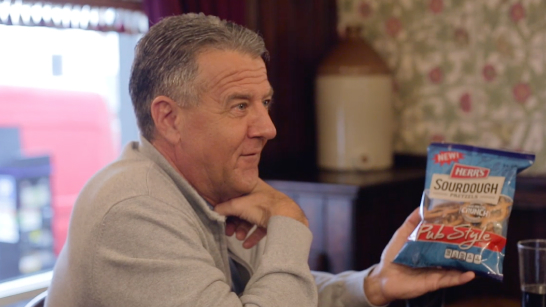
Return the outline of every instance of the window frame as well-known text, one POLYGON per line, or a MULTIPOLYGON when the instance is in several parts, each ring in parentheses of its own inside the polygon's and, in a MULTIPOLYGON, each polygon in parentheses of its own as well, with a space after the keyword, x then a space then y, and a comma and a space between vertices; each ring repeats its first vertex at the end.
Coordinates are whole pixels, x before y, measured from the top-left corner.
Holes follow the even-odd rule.
POLYGON ((36 274, 30 276, 20 277, 16 279, 3 282, 0 282, 0 306, 6 306, 26 300, 30 300, 48 288, 51 282, 53 275, 53 271, 50 270, 45 272, 36 274))

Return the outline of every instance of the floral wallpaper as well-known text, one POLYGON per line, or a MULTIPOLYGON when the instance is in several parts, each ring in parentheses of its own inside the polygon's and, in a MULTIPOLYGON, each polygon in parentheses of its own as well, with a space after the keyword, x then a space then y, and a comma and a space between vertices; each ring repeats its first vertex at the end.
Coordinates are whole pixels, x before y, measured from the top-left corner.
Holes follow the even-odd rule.
POLYGON ((546 23, 546 1, 536 0, 338 0, 339 30, 341 36, 347 24, 357 23, 363 26, 362 35, 387 62, 393 74, 395 96, 394 107, 397 120, 397 130, 395 136, 395 151, 401 153, 424 154, 430 141, 444 141, 535 152, 538 156, 535 165, 528 170, 527 174, 546 174, 546 127, 543 123, 546 116, 546 23))

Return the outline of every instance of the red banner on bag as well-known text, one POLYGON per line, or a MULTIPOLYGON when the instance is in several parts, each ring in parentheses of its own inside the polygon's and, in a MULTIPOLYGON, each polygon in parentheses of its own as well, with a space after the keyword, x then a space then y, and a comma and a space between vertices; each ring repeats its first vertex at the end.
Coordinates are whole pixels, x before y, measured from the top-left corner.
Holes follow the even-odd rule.
POLYGON ((506 244, 506 238, 494 233, 481 229, 471 227, 467 224, 454 226, 440 225, 428 223, 421 223, 417 236, 417 240, 422 241, 429 241, 440 242, 459 245, 460 250, 465 250, 472 247, 485 248, 497 252, 502 251, 506 244))

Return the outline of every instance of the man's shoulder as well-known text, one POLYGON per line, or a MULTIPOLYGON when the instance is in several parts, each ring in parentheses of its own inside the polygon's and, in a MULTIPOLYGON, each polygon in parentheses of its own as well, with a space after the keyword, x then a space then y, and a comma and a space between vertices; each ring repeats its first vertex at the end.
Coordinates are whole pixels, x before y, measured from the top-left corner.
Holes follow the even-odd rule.
POLYGON ((95 174, 87 183, 82 192, 84 194, 87 190, 91 190, 95 196, 111 197, 118 198, 130 198, 135 196, 148 194, 149 177, 161 177, 157 168, 154 162, 144 157, 127 159, 123 157, 110 164, 95 174))
POLYGON ((153 161, 142 155, 129 155, 124 154, 120 159, 107 166, 94 175, 87 183, 82 190, 75 205, 75 210, 88 208, 92 208, 96 211, 105 213, 117 204, 146 200, 154 202, 158 205, 166 205, 177 203, 179 208, 183 209, 185 203, 187 202, 170 177, 153 161))

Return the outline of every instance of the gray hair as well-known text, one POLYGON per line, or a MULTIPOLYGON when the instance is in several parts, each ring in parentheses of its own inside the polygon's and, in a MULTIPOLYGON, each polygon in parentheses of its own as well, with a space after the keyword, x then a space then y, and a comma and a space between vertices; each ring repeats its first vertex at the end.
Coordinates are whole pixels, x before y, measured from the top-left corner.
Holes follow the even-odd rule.
POLYGON ((152 141, 155 127, 150 111, 151 103, 155 97, 162 95, 169 97, 184 107, 198 104, 202 86, 194 82, 198 73, 197 56, 202 52, 208 49, 228 50, 235 51, 255 57, 260 57, 267 61, 269 56, 262 38, 255 32, 237 24, 211 16, 191 13, 165 18, 155 24, 145 36, 138 42, 135 52, 135 57, 132 68, 129 89, 139 129, 145 139, 152 141))

